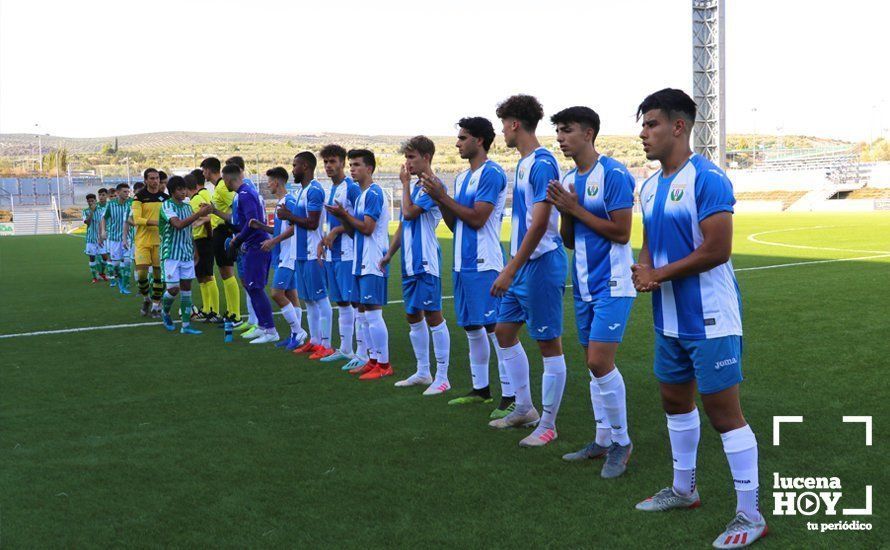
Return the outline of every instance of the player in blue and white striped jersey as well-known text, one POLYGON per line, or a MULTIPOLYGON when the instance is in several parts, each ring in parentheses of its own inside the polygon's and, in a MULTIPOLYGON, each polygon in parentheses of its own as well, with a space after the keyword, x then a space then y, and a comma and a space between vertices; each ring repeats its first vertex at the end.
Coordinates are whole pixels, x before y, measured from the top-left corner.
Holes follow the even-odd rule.
MULTIPOLYGON (((346 234, 341 222, 333 214, 327 213, 327 232, 320 246, 325 250, 325 266, 329 298, 338 305, 338 324, 340 339, 340 348, 331 355, 323 358, 323 362, 341 361, 346 360, 350 369, 367 362, 366 350, 359 335, 358 341, 359 355, 365 359, 355 358, 353 350, 353 336, 358 303, 358 297, 351 296, 352 284, 353 238, 346 234)), ((340 145, 328 144, 320 152, 326 174, 332 181, 326 204, 331 205, 338 203, 344 206, 348 212, 354 213, 355 203, 362 191, 353 179, 345 175, 346 150, 340 145)))
POLYGON ((545 197, 549 182, 560 178, 559 167, 553 154, 541 146, 534 132, 543 115, 543 107, 533 96, 515 94, 497 107, 497 116, 502 122, 505 141, 508 147, 517 148, 522 157, 517 166, 513 188, 512 209, 511 259, 493 284, 491 291, 495 296, 502 296, 497 319, 496 335, 516 396, 516 409, 504 418, 492 420, 489 425, 497 429, 538 424, 534 432, 520 442, 520 446, 544 446, 557 437, 555 422, 565 385, 566 369, 561 340, 563 315, 562 302, 567 272, 567 260, 557 228, 559 215, 545 197), (539 415, 532 402, 530 387, 528 358, 518 338, 518 332, 527 323, 530 336, 537 341, 543 358, 544 371, 542 385, 543 416, 539 415))
POLYGON ((362 191, 355 203, 355 210, 352 214, 341 204, 325 205, 325 209, 341 221, 347 234, 353 237, 354 243, 352 296, 357 296, 359 303, 358 319, 363 335, 363 340, 368 343, 369 362, 348 371, 363 380, 371 380, 393 375, 394 371, 390 364, 388 332, 382 313, 382 307, 387 304, 387 289, 388 267, 380 263, 389 246, 388 229, 390 216, 387 201, 381 187, 372 181, 377 162, 372 151, 364 149, 353 149, 347 153, 351 176, 359 185, 362 191))
POLYGON ((632 221, 634 179, 620 162, 598 153, 594 142, 601 126, 598 114, 588 107, 575 106, 562 110, 551 117, 551 122, 556 125, 558 142, 563 153, 574 160, 576 168, 567 173, 561 182, 552 181, 548 188, 548 198, 562 214, 561 233, 567 248, 574 248, 572 275, 575 314, 579 340, 584 349, 591 378, 590 391, 596 425, 596 440, 581 450, 564 456, 568 460, 579 460, 605 456, 606 460, 601 473, 603 478, 614 478, 624 473, 632 448, 627 431, 626 392, 623 378, 615 363, 616 352, 623 336, 636 293, 632 281, 633 254, 629 243, 632 221))
POLYGON ((659 160, 662 168, 642 185, 640 194, 645 234, 638 264, 633 265, 633 280, 638 291, 653 293, 653 314, 656 335, 654 367, 668 424, 675 476, 672 485, 636 505, 638 510, 653 511, 695 507, 701 502, 695 484, 696 455, 700 434, 700 423, 694 397, 697 389, 711 423, 721 436, 737 494, 736 514, 713 544, 718 548, 736 547, 740 536, 749 545, 766 533, 766 522, 758 507, 758 456, 756 436, 743 417, 739 397, 739 384, 742 380, 742 345, 741 300, 731 261, 733 197, 732 185, 722 170, 690 149, 690 140, 696 115, 695 102, 681 90, 663 89, 648 96, 637 109, 642 121, 641 137, 648 160, 659 160))
POLYGON ((462 158, 469 162, 469 168, 456 177, 453 198, 437 178, 423 176, 424 189, 439 206, 446 223, 454 234, 454 294, 457 322, 467 333, 469 348, 469 360, 472 379, 472 389, 468 394, 451 400, 449 404, 489 403, 492 399, 489 383, 490 340, 496 351, 502 399, 489 418, 502 418, 514 410, 514 394, 504 366, 494 332, 500 300, 489 292, 492 285, 504 266, 504 255, 500 240, 501 225, 506 198, 506 174, 498 164, 488 159, 487 153, 496 135, 490 121, 481 117, 466 117, 458 122, 459 131, 456 145, 462 158))
POLYGON ((435 153, 435 144, 426 136, 416 136, 403 143, 401 150, 405 157, 405 162, 400 171, 402 187, 400 224, 387 253, 382 261, 385 266, 401 247, 402 289, 407 321, 410 327, 409 337, 416 357, 416 372, 407 378, 395 383, 397 387, 426 385, 423 395, 437 395, 449 390, 448 368, 450 357, 450 337, 446 323, 441 311, 442 294, 441 285, 441 252, 436 235, 436 228, 442 218, 440 209, 423 188, 420 176, 430 172, 430 164, 435 153), (431 332, 436 363, 435 377, 431 376, 429 352, 431 332))
POLYGON ((296 210, 296 197, 287 191, 288 173, 285 168, 278 166, 266 171, 269 190, 277 200, 276 209, 273 226, 268 226, 264 220, 251 220, 251 226, 262 229, 272 236, 261 244, 263 249, 271 252, 271 268, 273 272, 272 299, 280 308, 282 314, 290 327, 290 334, 288 338, 276 343, 276 347, 282 347, 292 351, 303 344, 308 336, 302 325, 302 309, 300 305, 295 274, 296 250, 295 226, 281 217, 279 210, 294 214, 296 210))
POLYGON ((323 237, 323 223, 321 218, 324 202, 324 189, 313 176, 318 162, 314 154, 306 150, 295 155, 292 164, 293 179, 298 186, 296 193, 296 205, 293 213, 279 208, 279 214, 282 218, 295 226, 295 247, 296 251, 294 272, 298 294, 306 304, 309 327, 310 340, 302 346, 295 349, 294 353, 309 353, 309 359, 320 359, 334 353, 330 346, 332 308, 328 300, 323 260, 319 255, 319 246, 323 237))

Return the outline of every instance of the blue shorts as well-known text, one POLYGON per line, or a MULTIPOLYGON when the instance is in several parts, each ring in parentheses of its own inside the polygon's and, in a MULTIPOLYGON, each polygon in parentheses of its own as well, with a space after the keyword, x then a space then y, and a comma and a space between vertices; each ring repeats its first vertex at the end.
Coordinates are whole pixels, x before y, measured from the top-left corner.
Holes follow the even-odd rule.
POLYGON ((387 277, 372 275, 364 275, 356 277, 358 286, 358 302, 365 305, 385 306, 387 303, 387 277))
POLYGON ((533 260, 529 260, 517 273, 510 288, 501 299, 497 319, 498 323, 526 323, 531 337, 536 340, 543 341, 550 340, 561 336, 563 325, 563 297, 567 272, 567 257, 564 248, 560 247, 533 260))
POLYGON ((352 261, 336 261, 325 261, 325 269, 328 293, 331 300, 336 303, 351 302, 352 288, 354 284, 354 277, 352 274, 352 261))
POLYGON ((424 311, 440 311, 442 295, 441 288, 441 278, 428 273, 422 273, 411 276, 404 276, 402 280, 402 287, 405 309, 408 314, 414 314, 424 311))
POLYGON ((490 289, 500 272, 492 270, 478 272, 453 272, 455 309, 458 326, 486 326, 496 323, 500 299, 491 295, 490 289))
POLYGON ((297 283, 294 270, 286 267, 279 267, 275 269, 273 277, 273 288, 281 290, 296 290, 297 286, 297 283))
POLYGON ((682 384, 696 379, 700 394, 710 394, 719 392, 742 382, 742 336, 733 335, 710 339, 690 340, 664 336, 656 332, 655 341, 654 374, 660 382, 670 384, 682 384))
POLYGON ((621 342, 627 325, 627 321, 634 301, 634 297, 605 297, 596 298, 589 302, 576 299, 574 304, 575 308, 575 315, 578 337, 582 347, 586 347, 589 341, 604 342, 621 342))
POLYGON ((313 301, 320 300, 327 297, 325 285, 325 278, 324 267, 319 264, 317 260, 295 260, 295 270, 296 286, 299 297, 304 300, 313 301))
POLYGON ((236 271, 237 275, 240 280, 244 281, 245 277, 245 269, 244 262, 242 257, 243 253, 238 255, 235 261, 236 271))
POLYGON ((265 288, 268 280, 269 262, 269 257, 270 253, 266 252, 259 248, 244 250, 240 256, 239 269, 239 275, 246 289, 261 288, 265 288))

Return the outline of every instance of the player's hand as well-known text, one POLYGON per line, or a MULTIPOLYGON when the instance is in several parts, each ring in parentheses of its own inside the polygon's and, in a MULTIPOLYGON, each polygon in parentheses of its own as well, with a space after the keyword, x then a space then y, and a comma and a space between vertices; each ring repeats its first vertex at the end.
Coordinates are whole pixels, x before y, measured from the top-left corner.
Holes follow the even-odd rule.
POLYGON ((411 175, 408 169, 407 162, 400 166, 399 178, 403 186, 407 186, 410 185, 411 175))
POLYGON ((573 210, 578 204, 578 196, 572 183, 567 191, 557 180, 550 180, 547 190, 547 201, 551 203, 560 213, 567 214, 571 214, 573 210))
POLYGON ((340 203, 335 201, 334 205, 325 205, 326 211, 339 219, 343 219, 347 214, 346 210, 340 203))
POLYGON ((317 246, 317 259, 319 264, 323 266, 325 259, 325 245, 323 239, 317 246))
POLYGON ((447 189, 440 179, 431 172, 424 172, 420 177, 423 191, 435 201, 438 202, 445 196, 447 196, 447 189))
POLYGON ((249 227, 253 229, 260 229, 261 225, 259 221, 255 219, 251 219, 248 223, 249 227))
POLYGON ((651 292, 660 288, 660 284, 656 280, 656 274, 651 265, 638 263, 631 266, 633 283, 635 288, 638 292, 651 292))
POLYGON ((333 247, 334 236, 332 234, 328 233, 322 240, 321 245, 326 248, 328 249, 332 249, 333 247))
POLYGON ((490 290, 490 295, 500 298, 507 292, 512 284, 513 278, 513 274, 505 268, 497 277, 490 290))
POLYGON ((384 255, 378 264, 378 268, 382 271, 384 271, 387 265, 391 262, 392 256, 388 253, 384 255))
POLYGON ((272 239, 266 239, 261 245, 261 249, 266 252, 267 252, 271 251, 273 247, 274 249, 275 244, 272 239))
POLYGON ((290 212, 288 208, 283 204, 279 204, 276 209, 276 216, 280 219, 288 219, 290 212))

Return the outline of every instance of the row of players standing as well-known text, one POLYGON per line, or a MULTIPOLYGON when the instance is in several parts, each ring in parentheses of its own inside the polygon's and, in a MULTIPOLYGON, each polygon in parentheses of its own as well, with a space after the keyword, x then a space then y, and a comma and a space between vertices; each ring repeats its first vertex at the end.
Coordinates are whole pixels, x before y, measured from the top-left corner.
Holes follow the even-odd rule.
POLYGON ((461 119, 458 148, 471 167, 456 178, 452 196, 430 168, 435 146, 421 135, 405 143, 400 227, 391 243, 388 237, 389 217, 383 190, 372 181, 376 162, 372 151, 328 148, 321 155, 334 184, 328 197, 314 177, 316 156, 302 152, 294 158, 295 195, 286 193, 287 173, 281 168, 267 172, 279 202, 276 226, 268 226, 256 191, 244 185, 243 168, 233 164, 221 169, 225 188, 239 196, 232 213, 243 221, 217 252, 231 259, 240 253, 243 266, 241 277, 259 324, 258 338, 270 342, 278 339, 264 287, 273 263, 273 298, 289 312, 294 292, 306 302, 311 340, 296 347, 301 324, 285 313, 293 333, 283 344, 321 359, 350 359, 349 371, 368 381, 390 376, 389 335, 381 310, 387 303, 388 263, 401 248, 403 298, 418 370, 396 386, 426 386, 426 396, 448 392, 449 334, 442 312, 440 252, 434 231, 442 217, 455 234, 454 285, 457 323, 467 331, 474 390, 454 402, 488 402, 489 341, 495 344, 503 396, 489 423, 494 428, 536 426, 519 445, 541 448, 557 438, 556 421, 566 381, 562 318, 567 262, 563 245, 574 249, 572 277, 578 335, 591 373, 590 393, 597 424, 596 440, 565 459, 605 458, 602 477, 615 478, 624 473, 633 448, 628 432, 624 381, 614 361, 636 292, 652 292, 655 327, 654 371, 660 385, 674 462, 674 483, 635 506, 643 512, 698 507, 695 467, 700 427, 694 396, 697 389, 713 426, 720 432, 738 496, 736 515, 713 544, 718 547, 746 546, 764 534, 766 525, 757 505, 757 448, 755 436, 740 411, 738 388, 741 378, 741 300, 730 263, 733 199, 731 184, 721 170, 691 150, 689 143, 696 112, 695 102, 680 90, 665 89, 648 96, 639 107, 643 146, 648 159, 660 161, 663 169, 644 183, 639 193, 644 223, 644 241, 638 262, 634 264, 629 243, 635 182, 624 166, 594 149, 600 119, 589 107, 571 107, 552 116, 561 149, 577 166, 562 178, 554 155, 539 144, 535 132, 544 110, 533 96, 515 95, 498 106, 506 145, 521 152, 514 183, 510 260, 505 262, 498 238, 506 193, 506 174, 486 154, 495 136, 491 123, 481 118, 461 119), (530 389, 528 357, 517 336, 523 324, 537 342, 544 366, 541 415, 534 407, 530 389), (341 350, 330 349, 331 309, 328 295, 338 305, 341 350), (436 373, 430 373, 429 338, 433 339, 436 373), (325 233, 322 212, 327 211, 329 231, 325 233), (352 179, 342 175, 347 158, 352 179), (269 258, 277 250, 277 265, 269 258))
POLYGON ((441 256, 435 231, 442 218, 454 234, 454 293, 457 324, 467 331, 473 390, 452 403, 490 402, 488 367, 491 340, 497 353, 502 397, 489 422, 493 428, 536 427, 519 445, 541 447, 557 438, 556 421, 567 377, 561 337, 567 260, 563 245, 574 250, 572 276, 577 332, 591 374, 590 393, 598 430, 595 442, 563 458, 570 460, 604 457, 603 478, 623 475, 633 448, 628 432, 624 379, 614 361, 637 292, 652 292, 656 337, 654 371, 659 380, 674 459, 673 485, 636 505, 638 510, 655 511, 699 506, 695 469, 700 422, 693 394, 698 390, 713 426, 720 432, 738 496, 737 513, 714 546, 729 547, 752 543, 767 527, 757 505, 757 441, 740 410, 738 388, 741 379, 741 299, 730 261, 734 199, 730 182, 719 168, 689 149, 696 112, 695 102, 680 90, 666 89, 648 96, 639 107, 646 158, 660 161, 663 169, 644 183, 639 193, 644 222, 644 240, 638 263, 634 263, 630 242, 635 182, 623 164, 595 151, 600 117, 588 107, 571 107, 552 116, 561 149, 577 166, 561 178, 556 158, 538 142, 535 132, 544 110, 533 96, 515 95, 498 106, 506 144, 522 154, 515 173, 509 261, 505 261, 499 238, 508 180, 502 168, 486 157, 495 135, 491 122, 477 117, 460 120, 457 148, 471 166, 457 177, 451 194, 429 168, 436 150, 431 140, 420 135, 404 143, 400 226, 391 242, 388 237, 389 216, 383 191, 373 180, 375 161, 372 151, 328 147, 320 153, 333 183, 329 196, 314 178, 315 156, 303 152, 294 159, 294 177, 299 186, 291 206, 283 195, 277 217, 296 227, 294 268, 290 274, 282 251, 274 286, 292 284, 304 300, 328 294, 339 305, 341 340, 348 349, 353 306, 356 312, 358 352, 326 350, 324 359, 358 357, 345 366, 366 381, 391 376, 388 330, 381 311, 387 303, 388 264, 400 249, 403 301, 417 363, 417 372, 395 384, 400 387, 425 386, 424 396, 448 392, 449 332, 442 313, 441 256), (517 335, 524 324, 537 344, 543 360, 542 415, 534 407, 530 390, 528 357, 517 335), (437 371, 430 372, 429 339, 432 338, 437 371), (329 231, 324 234, 321 211, 327 211, 329 231), (352 178, 345 177, 343 166, 348 158, 352 178))

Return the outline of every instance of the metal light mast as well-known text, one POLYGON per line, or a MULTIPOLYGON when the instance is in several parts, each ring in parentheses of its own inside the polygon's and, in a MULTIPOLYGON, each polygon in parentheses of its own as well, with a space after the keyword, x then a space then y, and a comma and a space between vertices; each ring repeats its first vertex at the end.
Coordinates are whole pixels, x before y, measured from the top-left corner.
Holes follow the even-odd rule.
POLYGON ((693 135, 694 150, 719 166, 724 168, 726 143, 725 128, 725 0, 692 0, 693 27, 693 98, 698 106, 696 123, 693 135))

